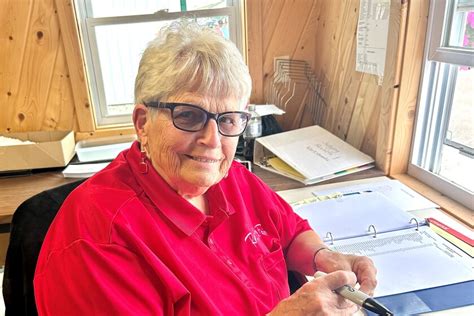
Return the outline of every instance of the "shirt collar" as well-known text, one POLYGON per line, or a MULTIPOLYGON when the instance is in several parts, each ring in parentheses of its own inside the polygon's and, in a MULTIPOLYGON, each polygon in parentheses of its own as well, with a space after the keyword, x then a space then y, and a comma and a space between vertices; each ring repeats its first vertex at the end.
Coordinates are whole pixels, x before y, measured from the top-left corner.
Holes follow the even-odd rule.
MULTIPOLYGON (((140 143, 136 140, 127 154, 126 158, 131 169, 141 187, 160 212, 168 218, 171 222, 188 236, 191 236, 206 219, 206 215, 201 212, 173 190, 169 185, 158 173, 154 168, 149 160, 145 158, 145 161, 148 165, 148 172, 144 174, 140 172, 139 165, 141 162, 140 143)), ((234 213, 234 209, 229 204, 225 196, 219 183, 210 188, 205 194, 208 199, 211 215, 216 211, 223 211, 228 216, 234 213)))

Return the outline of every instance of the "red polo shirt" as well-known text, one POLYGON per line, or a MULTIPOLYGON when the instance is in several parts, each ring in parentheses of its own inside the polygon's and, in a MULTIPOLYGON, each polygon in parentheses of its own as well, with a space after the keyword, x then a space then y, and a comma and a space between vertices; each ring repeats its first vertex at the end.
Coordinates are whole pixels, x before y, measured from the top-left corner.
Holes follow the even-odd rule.
POLYGON ((123 152, 106 168, 77 188, 66 200, 49 229, 38 260, 34 282, 36 303, 40 315, 160 315, 260 315, 268 312, 282 299, 289 295, 285 254, 287 247, 298 234, 309 229, 307 222, 298 217, 285 202, 259 179, 239 164, 234 163, 225 179, 210 188, 206 194, 209 203, 210 215, 206 216, 180 196, 151 167, 147 174, 140 173, 138 167, 140 152, 135 142, 130 149, 123 152))

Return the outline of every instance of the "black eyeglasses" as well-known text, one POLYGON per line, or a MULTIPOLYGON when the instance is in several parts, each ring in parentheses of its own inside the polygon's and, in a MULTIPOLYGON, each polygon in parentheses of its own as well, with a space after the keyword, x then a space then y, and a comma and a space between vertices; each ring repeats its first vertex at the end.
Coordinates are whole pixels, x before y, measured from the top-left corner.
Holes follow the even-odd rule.
POLYGON ((243 111, 233 111, 218 113, 211 113, 195 105, 183 103, 147 102, 149 103, 144 103, 145 106, 166 109, 170 109, 173 123, 175 127, 181 130, 189 132, 197 132, 204 128, 204 127, 210 119, 216 120, 219 133, 224 136, 232 137, 241 135, 244 131, 250 118, 250 114, 243 111))

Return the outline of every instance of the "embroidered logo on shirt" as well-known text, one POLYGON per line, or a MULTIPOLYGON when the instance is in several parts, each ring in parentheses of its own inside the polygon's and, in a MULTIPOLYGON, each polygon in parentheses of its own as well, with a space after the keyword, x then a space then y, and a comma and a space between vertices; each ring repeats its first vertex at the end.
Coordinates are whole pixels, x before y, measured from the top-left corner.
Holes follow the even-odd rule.
POLYGON ((254 246, 256 246, 258 242, 262 235, 267 236, 268 236, 268 233, 262 228, 261 224, 256 224, 245 237, 245 239, 246 243, 249 239, 254 246))

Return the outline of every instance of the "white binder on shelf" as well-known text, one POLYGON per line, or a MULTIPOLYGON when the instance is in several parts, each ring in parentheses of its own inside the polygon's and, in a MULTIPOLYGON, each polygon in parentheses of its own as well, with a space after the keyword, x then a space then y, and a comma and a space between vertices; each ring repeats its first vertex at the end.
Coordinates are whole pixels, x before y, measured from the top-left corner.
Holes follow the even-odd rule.
POLYGON ((308 127, 294 130, 286 132, 263 137, 257 138, 254 147, 254 163, 267 170, 283 175, 301 182, 307 185, 367 169, 374 167, 374 160, 369 156, 363 153, 321 127, 315 125, 308 127))

